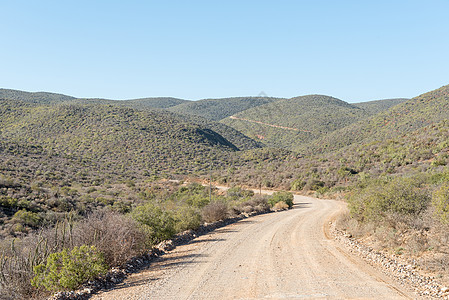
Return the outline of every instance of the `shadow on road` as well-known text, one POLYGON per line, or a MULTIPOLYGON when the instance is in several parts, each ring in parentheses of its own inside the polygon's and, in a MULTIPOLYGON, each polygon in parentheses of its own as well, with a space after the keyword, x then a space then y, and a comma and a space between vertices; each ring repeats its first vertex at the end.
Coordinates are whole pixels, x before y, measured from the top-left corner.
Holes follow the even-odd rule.
MULTIPOLYGON (((190 244, 197 244, 207 242, 216 242, 225 241, 225 239, 214 239, 212 238, 210 239, 194 240, 190 241, 189 245, 190 244)), ((232 230, 231 232, 233 232, 232 230)))
POLYGON ((295 204, 294 202, 292 209, 307 208, 309 208, 311 204, 310 202, 296 202, 295 204))
POLYGON ((188 255, 184 255, 173 257, 175 258, 162 257, 159 262, 158 265, 159 268, 165 268, 169 269, 170 268, 182 266, 189 264, 195 263, 195 264, 203 262, 198 260, 198 258, 207 257, 207 255, 201 254, 186 254, 188 255))

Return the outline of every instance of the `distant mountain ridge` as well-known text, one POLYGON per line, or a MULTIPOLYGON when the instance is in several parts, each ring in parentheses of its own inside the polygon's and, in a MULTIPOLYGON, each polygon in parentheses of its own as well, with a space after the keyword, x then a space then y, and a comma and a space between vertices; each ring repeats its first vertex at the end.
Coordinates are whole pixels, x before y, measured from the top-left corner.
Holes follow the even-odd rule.
POLYGON ((0 89, 0 99, 19 100, 32 103, 39 103, 44 104, 57 103, 67 101, 75 100, 76 98, 74 97, 56 93, 44 92, 27 92, 18 90, 6 89, 0 89))
POLYGON ((389 109, 389 108, 399 104, 406 101, 411 100, 407 98, 395 98, 393 99, 389 99, 375 100, 363 102, 355 103, 350 103, 353 105, 363 109, 371 115, 373 115, 389 109))
POLYGON ((185 102, 189 102, 191 101, 169 97, 154 97, 125 100, 116 100, 97 98, 78 98, 62 94, 45 92, 27 92, 18 90, 6 89, 0 89, 0 99, 18 100, 31 103, 40 104, 55 104, 65 102, 70 102, 74 104, 104 104, 121 105, 127 107, 139 109, 152 108, 158 108, 165 109, 185 102))
POLYGON ((71 103, 88 104, 104 104, 117 105, 137 109, 166 109, 173 106, 179 105, 186 102, 190 102, 189 100, 185 100, 176 98, 168 97, 157 97, 151 98, 145 98, 125 100, 116 100, 89 98, 80 98, 71 101, 71 103))
POLYGON ((235 98, 206 99, 184 103, 169 108, 170 111, 182 114, 186 114, 200 116, 215 121, 219 121, 240 112, 251 108, 281 100, 283 98, 257 97, 233 97, 235 98))
POLYGON ((78 98, 56 93, 38 92, 34 93, 7 89, 0 89, 0 99, 20 100, 38 105, 52 105, 64 103, 68 104, 91 105, 97 104, 118 106, 141 110, 166 110, 174 113, 173 117, 182 119, 186 122, 192 122, 210 128, 230 141, 240 150, 245 150, 262 147, 264 145, 296 151, 303 151, 307 144, 324 136, 334 131, 345 127, 355 122, 385 110, 404 101, 404 99, 391 99, 350 104, 334 97, 319 95, 310 95, 295 97, 290 99, 263 97, 240 97, 192 101, 169 97, 160 97, 123 100, 114 100, 94 98, 78 98), (291 132, 284 132, 288 128, 292 128, 291 132), (213 121, 221 121, 219 124, 213 121))

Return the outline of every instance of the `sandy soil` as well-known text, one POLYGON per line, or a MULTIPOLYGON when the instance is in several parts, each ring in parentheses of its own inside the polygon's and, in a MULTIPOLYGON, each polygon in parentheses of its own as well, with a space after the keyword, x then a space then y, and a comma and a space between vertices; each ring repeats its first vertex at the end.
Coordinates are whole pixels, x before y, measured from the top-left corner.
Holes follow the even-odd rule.
POLYGON ((295 205, 292 210, 256 216, 216 230, 192 241, 188 245, 179 246, 153 263, 150 269, 132 275, 123 283, 112 290, 99 293, 91 298, 96 300, 103 299, 283 299, 287 298, 312 299, 414 299, 419 298, 408 289, 397 285, 392 280, 373 268, 357 257, 349 255, 341 245, 330 237, 328 231, 328 222, 344 207, 344 203, 331 200, 323 200, 302 196, 295 196, 295 205))

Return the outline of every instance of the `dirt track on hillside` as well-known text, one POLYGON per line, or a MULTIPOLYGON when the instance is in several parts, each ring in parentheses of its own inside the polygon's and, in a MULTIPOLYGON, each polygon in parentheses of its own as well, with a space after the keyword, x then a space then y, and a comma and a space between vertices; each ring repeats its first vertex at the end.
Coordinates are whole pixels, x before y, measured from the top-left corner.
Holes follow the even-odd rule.
POLYGON ((122 284, 112 290, 95 295, 92 299, 283 299, 287 298, 324 299, 408 299, 417 298, 412 292, 396 285, 390 279, 361 260, 346 253, 341 246, 330 237, 327 230, 328 221, 344 207, 343 203, 331 200, 323 200, 301 196, 295 196, 295 208, 287 211, 256 216, 219 229, 193 240, 189 244, 178 247, 160 258, 152 264, 150 269, 132 275, 122 284))

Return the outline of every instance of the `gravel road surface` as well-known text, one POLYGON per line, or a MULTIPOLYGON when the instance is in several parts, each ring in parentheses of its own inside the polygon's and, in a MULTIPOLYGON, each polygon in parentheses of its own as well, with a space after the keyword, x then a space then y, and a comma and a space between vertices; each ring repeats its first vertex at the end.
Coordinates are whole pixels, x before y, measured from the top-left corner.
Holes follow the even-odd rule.
POLYGON ((397 285, 391 279, 367 264, 359 258, 347 253, 343 246, 330 237, 328 231, 329 221, 344 208, 344 203, 332 200, 325 200, 295 195, 295 208, 286 211, 261 215, 239 221, 192 240, 189 244, 180 246, 161 257, 151 265, 150 269, 134 274, 112 290, 93 295, 93 299, 262 299, 417 299, 416 295, 408 289, 397 285))

